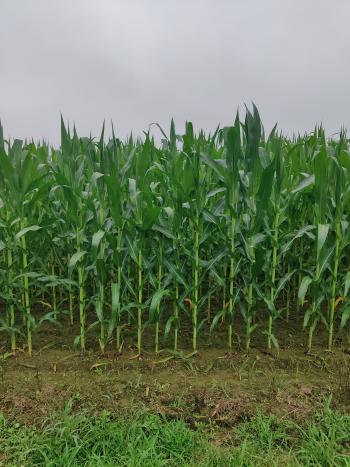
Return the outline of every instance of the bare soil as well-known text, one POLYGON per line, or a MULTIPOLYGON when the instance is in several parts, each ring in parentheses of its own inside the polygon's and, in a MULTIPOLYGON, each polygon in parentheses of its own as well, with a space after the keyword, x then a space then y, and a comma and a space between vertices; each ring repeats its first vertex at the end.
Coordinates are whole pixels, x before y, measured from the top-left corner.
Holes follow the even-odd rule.
POLYGON ((62 330, 48 327, 35 337, 35 351, 32 359, 27 356, 25 347, 17 352, 16 356, 8 356, 2 348, 3 358, 0 362, 0 410, 9 421, 30 424, 39 424, 54 411, 62 410, 67 400, 74 399, 74 410, 85 409, 97 414, 104 409, 116 415, 146 408, 152 412, 163 414, 168 418, 182 417, 189 423, 205 422, 223 434, 217 439, 224 444, 229 429, 238 422, 252 417, 259 408, 264 412, 299 421, 308 418, 322 407, 326 398, 331 396, 333 405, 339 410, 350 413, 350 356, 345 347, 338 346, 332 353, 322 350, 324 336, 318 336, 313 354, 305 354, 304 337, 298 325, 291 323, 284 337, 280 332, 281 350, 267 351, 264 346, 265 336, 256 339, 257 346, 247 355, 241 350, 228 355, 225 350, 225 331, 213 337, 203 332, 198 352, 193 355, 190 349, 190 334, 184 336, 187 347, 179 358, 164 350, 156 358, 152 349, 152 338, 145 342, 145 350, 142 357, 138 357, 130 336, 126 333, 126 343, 121 354, 113 350, 113 343, 109 344, 107 353, 101 355, 95 346, 83 355, 71 345, 77 329, 70 329, 62 334, 62 330))

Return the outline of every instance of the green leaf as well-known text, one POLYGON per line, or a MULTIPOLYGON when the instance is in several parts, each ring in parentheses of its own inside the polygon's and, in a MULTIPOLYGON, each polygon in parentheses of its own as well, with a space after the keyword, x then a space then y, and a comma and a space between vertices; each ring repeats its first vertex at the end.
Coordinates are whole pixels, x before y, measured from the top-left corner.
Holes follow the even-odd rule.
POLYGON ((41 227, 37 225, 33 225, 24 228, 17 233, 15 237, 17 239, 19 239, 27 233, 31 231, 37 231, 41 229, 41 227))
POLYGON ((162 300, 165 296, 168 296, 170 292, 169 289, 166 289, 162 288, 155 291, 157 292, 154 293, 151 301, 149 313, 150 317, 150 321, 154 322, 158 320, 159 316, 158 312, 160 311, 159 308, 160 305, 162 300))
POLYGON ((99 299, 97 299, 95 305, 95 309, 98 320, 101 324, 104 320, 103 312, 103 308, 102 304, 99 299))
POLYGON ((342 312, 341 316, 341 320, 340 327, 342 329, 345 327, 350 317, 350 304, 348 301, 342 308, 341 312, 342 312))
POLYGON ((116 315, 117 315, 119 309, 120 301, 120 288, 118 283, 112 283, 111 286, 111 303, 112 313, 116 315))
POLYGON ((98 230, 100 231, 94 233, 92 240, 92 247, 96 249, 100 246, 99 245, 105 234, 105 232, 101 230, 98 230))
POLYGON ((127 234, 126 236, 126 240, 129 254, 133 261, 137 264, 138 264, 138 257, 136 243, 134 240, 133 242, 127 234))
POLYGON ((210 223, 216 225, 217 223, 217 219, 215 215, 206 209, 202 209, 202 213, 204 220, 205 220, 210 223))
POLYGON ((159 225, 155 224, 154 226, 153 224, 152 230, 158 231, 166 237, 173 240, 176 240, 176 237, 167 229, 159 225))
POLYGON ((173 325, 179 319, 175 317, 177 316, 171 315, 167 321, 166 324, 164 331, 164 337, 166 338, 169 334, 171 330, 172 326, 173 325))
POLYGON ((279 344, 277 338, 272 334, 270 335, 271 341, 272 343, 275 348, 277 349, 279 348, 279 344))
POLYGON ((226 192, 226 187, 218 187, 216 188, 211 190, 207 193, 206 198, 209 199, 214 196, 220 193, 226 192))
POLYGON ((322 249, 326 241, 328 234, 330 226, 329 224, 318 224, 317 229, 317 255, 319 258, 322 249))
POLYGON ((347 271, 345 278, 344 291, 344 297, 347 297, 349 291, 350 285, 350 271, 347 271))
POLYGON ((152 227, 159 216, 161 212, 161 207, 149 204, 147 206, 143 208, 142 217, 142 225, 143 229, 147 230, 151 228, 152 227))
POLYGON ((307 292, 309 287, 312 282, 313 281, 311 277, 307 276, 304 276, 302 280, 299 287, 298 296, 299 303, 303 303, 305 299, 305 296, 307 292))
POLYGON ((181 284, 182 285, 186 288, 187 288, 187 285, 185 281, 181 275, 177 267, 173 264, 166 258, 164 258, 164 264, 177 283, 181 284))
POLYGON ((318 280, 320 278, 327 267, 330 266, 331 259, 334 251, 334 245, 327 249, 323 249, 319 259, 319 275, 316 279, 318 280))
POLYGON ((104 177, 104 174, 99 172, 94 172, 92 175, 91 179, 91 183, 93 184, 97 183, 95 182, 102 177, 104 177))
POLYGON ((225 177, 225 169, 222 165, 218 163, 218 161, 214 159, 210 156, 206 154, 202 153, 201 154, 201 158, 205 164, 212 168, 218 177, 221 181, 224 181, 225 177))
POLYGON ((253 235, 250 240, 250 243, 255 247, 260 243, 264 241, 266 237, 266 235, 262 233, 258 233, 254 235, 253 235))
POLYGON ((105 178, 107 189, 111 214, 114 221, 118 228, 122 228, 122 218, 121 193, 121 189, 120 184, 118 178, 111 176, 106 176, 105 178))
POLYGON ((326 213, 328 196, 328 169, 329 159, 327 151, 324 145, 323 145, 314 158, 315 189, 316 203, 318 223, 324 223, 326 217, 326 213))
POLYGON ((247 328, 247 333, 250 337, 251 336, 253 332, 257 329, 258 325, 259 324, 253 324, 255 325, 251 325, 249 328, 248 330, 247 328))
POLYGON ((304 315, 303 326, 305 329, 309 324, 310 320, 312 316, 312 307, 309 307, 306 311, 304 315))
POLYGON ((311 232, 315 229, 315 225, 307 225, 297 230, 299 231, 294 232, 292 238, 282 247, 281 251, 283 254, 289 251, 291 247, 295 240, 304 236, 305 235, 310 236, 310 235, 314 236, 311 232))
POLYGON ((302 191, 307 188, 314 185, 315 181, 315 177, 314 174, 303 179, 296 188, 291 191, 292 194, 298 193, 298 192, 302 191))
POLYGON ((72 270, 77 264, 78 262, 82 260, 82 259, 87 253, 87 251, 81 251, 74 253, 70 259, 68 266, 68 269, 72 270))
POLYGON ((131 200, 134 205, 136 205, 137 201, 137 197, 138 193, 136 187, 136 180, 132 178, 129 178, 129 191, 131 200))
POLYGON ((295 270, 294 270, 285 274, 280 280, 277 287, 275 295, 275 300, 279 294, 284 288, 287 283, 287 281, 288 283, 295 272, 295 270))
POLYGON ((266 212, 271 195, 272 188, 274 175, 275 171, 275 163, 273 160, 264 170, 262 174, 259 189, 256 198, 256 215, 254 221, 254 226, 255 230, 258 229, 262 221, 265 212, 266 212))
POLYGON ((225 309, 221 309, 218 313, 217 312, 213 319, 210 328, 210 333, 212 333, 215 329, 217 326, 219 321, 225 314, 225 309))

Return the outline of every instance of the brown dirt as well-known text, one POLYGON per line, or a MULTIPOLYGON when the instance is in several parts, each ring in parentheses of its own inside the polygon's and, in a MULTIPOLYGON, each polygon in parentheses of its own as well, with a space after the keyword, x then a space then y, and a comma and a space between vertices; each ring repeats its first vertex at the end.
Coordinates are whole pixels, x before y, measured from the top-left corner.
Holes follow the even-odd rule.
POLYGON ((228 427, 243 419, 251 417, 260 406, 264 412, 298 420, 308 417, 322 406, 325 397, 332 396, 334 405, 341 410, 350 412, 350 356, 339 350, 333 353, 319 351, 312 355, 306 355, 298 349, 280 351, 278 355, 253 349, 249 356, 239 352, 228 356, 221 350, 205 350, 187 359, 159 357, 146 353, 141 360, 133 358, 136 352, 128 349, 121 355, 111 352, 103 356, 90 351, 85 356, 68 349, 46 348, 39 351, 30 359, 23 351, 1 362, 0 383, 0 410, 8 420, 23 423, 39 423, 53 411, 61 410, 69 399, 74 399, 74 409, 86 408, 94 414, 106 409, 115 414, 146 408, 153 412, 165 414, 169 418, 183 417, 191 424, 200 421, 214 423, 219 426, 228 427))
MULTIPOLYGON (((323 350, 327 341, 327 333, 320 327, 315 338, 315 346, 312 355, 305 354, 305 333, 301 332, 301 322, 293 320, 287 324, 280 320, 276 327, 276 334, 282 347, 280 351, 266 351, 266 336, 259 331, 253 337, 253 348, 247 356, 242 349, 239 336, 244 336, 244 325, 238 318, 235 327, 235 347, 237 351, 229 355, 225 352, 226 340, 226 325, 222 325, 214 335, 210 334, 208 326, 202 328, 198 353, 188 358, 176 358, 166 351, 155 357, 153 350, 152 330, 145 332, 144 353, 141 359, 135 358, 135 336, 130 327, 124 331, 125 344, 122 355, 112 350, 116 344, 110 341, 106 355, 100 355, 98 351, 98 336, 96 327, 88 336, 88 352, 83 356, 73 346, 74 336, 78 334, 78 326, 57 328, 43 327, 34 338, 35 353, 31 359, 27 356, 24 342, 19 342, 23 348, 13 357, 5 353, 9 343, 3 342, 0 348, 0 410, 8 420, 23 423, 39 423, 54 411, 61 410, 69 399, 74 399, 74 409, 84 408, 95 414, 107 409, 116 415, 146 408, 155 413, 161 413, 170 418, 182 417, 192 424, 202 420, 224 430, 243 419, 251 417, 259 406, 262 411, 297 420, 305 419, 321 408, 326 397, 331 396, 333 403, 339 410, 350 412, 350 356, 339 335, 335 351, 330 353, 323 350)), ((180 340, 185 356, 191 354, 190 328, 182 328, 180 340)), ((171 335, 167 341, 162 341, 163 348, 172 346, 171 335)), ((260 322, 260 331, 266 323, 260 322)))

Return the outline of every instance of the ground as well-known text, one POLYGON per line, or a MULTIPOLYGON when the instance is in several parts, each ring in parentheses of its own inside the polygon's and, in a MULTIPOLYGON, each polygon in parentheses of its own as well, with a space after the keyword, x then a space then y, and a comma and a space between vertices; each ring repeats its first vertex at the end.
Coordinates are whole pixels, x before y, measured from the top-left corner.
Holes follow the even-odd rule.
POLYGON ((221 346, 212 347, 221 337, 202 339, 197 353, 193 354, 188 345, 177 357, 165 350, 156 357, 151 349, 151 343, 147 341, 141 358, 135 358, 136 352, 132 344, 127 345, 128 338, 121 354, 113 350, 111 344, 105 354, 101 355, 95 347, 83 355, 71 345, 74 330, 69 330, 63 339, 59 330, 45 329, 37 338, 33 357, 29 358, 24 350, 18 351, 15 357, 5 354, 0 366, 0 410, 8 423, 39 426, 52 413, 62 411, 67 401, 71 401, 73 412, 87 411, 93 415, 99 415, 105 411, 119 417, 147 409, 150 414, 163 414, 167 420, 183 420, 190 427, 194 428, 200 423, 212 431, 211 443, 218 447, 234 444, 234 428, 241 422, 253 419, 259 411, 266 415, 274 415, 281 420, 288 420, 301 424, 305 423, 324 407, 325 401, 330 401, 333 408, 341 413, 350 414, 350 356, 346 347, 338 347, 332 352, 323 351, 323 336, 317 338, 313 354, 306 354, 302 335, 298 323, 289 325, 289 334, 284 336, 284 346, 279 350, 265 351, 263 335, 247 355, 242 349, 229 354, 225 351, 223 336, 221 346))
POLYGON ((260 405, 266 412, 298 419, 308 416, 322 405, 325 397, 331 395, 337 408, 350 412, 350 356, 339 351, 333 354, 318 352, 312 355, 306 355, 299 351, 280 351, 278 356, 253 349, 248 356, 241 353, 229 355, 222 351, 206 350, 187 358, 173 358, 163 355, 157 358, 144 352, 142 360, 134 359, 134 352, 126 351, 121 355, 107 353, 103 357, 90 352, 83 356, 79 353, 66 350, 44 348, 31 358, 20 352, 15 358, 8 359, 1 365, 1 382, 0 409, 6 417, 23 423, 39 421, 53 410, 61 410, 68 399, 74 398, 77 405, 87 407, 97 411, 105 409, 113 412, 146 407, 157 413, 164 413, 169 417, 181 416, 188 420, 214 420, 218 426, 232 426, 237 420, 252 415, 260 405))

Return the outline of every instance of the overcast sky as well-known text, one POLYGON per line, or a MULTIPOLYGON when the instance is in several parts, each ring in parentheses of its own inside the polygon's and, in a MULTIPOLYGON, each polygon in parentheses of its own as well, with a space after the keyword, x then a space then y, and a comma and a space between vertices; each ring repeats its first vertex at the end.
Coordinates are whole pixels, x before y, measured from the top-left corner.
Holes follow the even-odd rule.
POLYGON ((6 136, 45 138, 56 144, 59 139, 59 112, 71 123, 75 122, 80 134, 98 133, 103 120, 113 120, 119 135, 123 137, 131 130, 138 134, 152 122, 158 122, 167 129, 172 116, 181 132, 186 120, 192 120, 196 128, 212 130, 219 124, 226 125, 232 122, 237 107, 255 101, 268 130, 277 120, 281 129, 287 132, 311 130, 316 122, 323 122, 329 133, 337 131, 342 124, 350 128, 350 0, 0 0, 0 115, 6 136))

